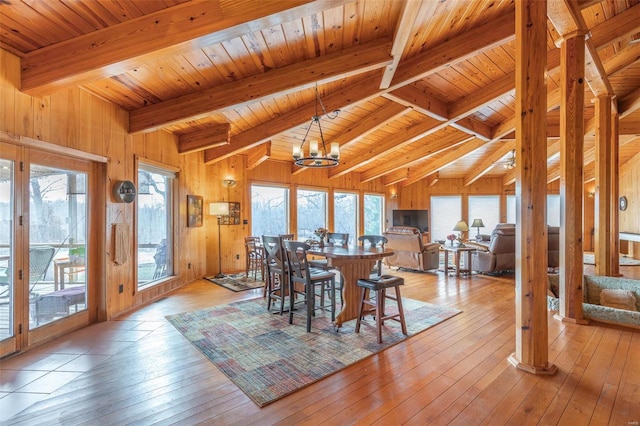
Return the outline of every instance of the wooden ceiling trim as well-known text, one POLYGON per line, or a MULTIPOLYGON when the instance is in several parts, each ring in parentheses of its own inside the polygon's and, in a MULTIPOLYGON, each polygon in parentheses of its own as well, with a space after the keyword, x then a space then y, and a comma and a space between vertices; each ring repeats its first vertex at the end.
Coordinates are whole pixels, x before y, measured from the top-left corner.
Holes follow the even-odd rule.
POLYGON ((515 148, 515 141, 510 141, 506 142, 494 142, 496 145, 495 149, 487 154, 481 161, 474 166, 470 173, 463 178, 463 185, 468 186, 472 184, 491 170, 499 160, 515 148))
POLYGON ((430 9, 432 14, 438 3, 427 0, 417 0, 415 1, 408 1, 404 2, 401 15, 396 27, 391 53, 393 59, 392 63, 385 67, 379 88, 382 89, 387 89, 392 81, 395 71, 406 48, 408 41, 413 29, 418 14, 418 10, 424 5, 430 9))
POLYGON ((437 172, 441 170, 460 159, 468 155, 477 149, 485 145, 484 141, 483 141, 476 138, 449 150, 441 157, 414 167, 409 167, 408 178, 401 183, 401 187, 405 187, 421 180, 433 173, 437 172))
MULTIPOLYGON (((314 101, 298 107, 270 120, 263 124, 251 128, 236 135, 232 135, 230 149, 218 147, 205 151, 205 163, 210 164, 240 153, 247 149, 254 147, 280 134, 309 122, 311 116, 315 114, 316 105, 314 101)), ((379 93, 378 84, 380 76, 371 76, 357 83, 352 84, 338 92, 323 97, 323 103, 330 105, 339 105, 342 109, 354 104, 378 97, 379 93)))
POLYGON ((458 146, 474 138, 464 133, 457 132, 447 137, 437 139, 435 142, 428 138, 424 138, 411 144, 411 150, 403 155, 395 154, 387 161, 382 164, 371 168, 361 173, 361 183, 365 183, 380 177, 417 164, 425 159, 443 152, 458 146))
POLYGON ((343 149, 383 127, 410 111, 411 109, 393 102, 391 102, 386 105, 361 119, 356 121, 354 125, 346 128, 330 141, 340 143, 340 148, 343 149))
POLYGON ((218 86, 202 91, 141 108, 130 113, 130 132, 135 133, 152 131, 174 123, 207 115, 211 112, 262 100, 270 97, 292 93, 311 86, 315 83, 325 83, 333 80, 337 80, 383 67, 390 62, 388 53, 391 43, 387 40, 381 40, 364 45, 351 47, 339 52, 332 53, 237 81, 218 86), (335 66, 337 60, 341 63, 340 67, 335 66))
POLYGON ((383 185, 388 186, 397 184, 407 179, 408 178, 409 168, 406 167, 385 175, 382 179, 383 185))
MULTIPOLYGON (((515 115, 514 115, 499 125, 495 127, 494 126, 492 140, 497 140, 502 138, 506 136, 515 130, 516 119, 515 115)), ((547 94, 547 112, 560 106, 560 89, 554 89, 553 91, 547 94)))
POLYGON ((185 154, 200 151, 218 146, 227 145, 230 143, 230 139, 231 127, 229 123, 223 123, 221 124, 217 124, 212 127, 185 134, 179 136, 178 151, 181 154, 185 154))
POLYGON ((456 121, 450 121, 449 124, 450 126, 487 142, 492 139, 492 127, 489 126, 477 120, 474 120, 470 117, 466 117, 456 121))
POLYGON ((158 58, 186 53, 193 50, 241 36, 247 32, 265 29, 284 21, 294 19, 354 0, 275 0, 267 2, 253 2, 249 5, 242 1, 226 2, 216 0, 204 2, 188 2, 96 31, 31 52, 25 56, 22 66, 22 90, 31 95, 40 96, 62 88, 67 88, 122 73, 158 58))

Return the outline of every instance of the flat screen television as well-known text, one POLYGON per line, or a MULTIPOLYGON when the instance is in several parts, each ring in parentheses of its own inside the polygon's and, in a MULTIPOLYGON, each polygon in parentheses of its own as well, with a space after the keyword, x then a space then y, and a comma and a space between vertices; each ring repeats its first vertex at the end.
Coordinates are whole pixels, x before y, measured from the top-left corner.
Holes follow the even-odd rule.
POLYGON ((393 226, 407 226, 419 228, 420 232, 428 232, 428 210, 393 210, 392 215, 393 226))

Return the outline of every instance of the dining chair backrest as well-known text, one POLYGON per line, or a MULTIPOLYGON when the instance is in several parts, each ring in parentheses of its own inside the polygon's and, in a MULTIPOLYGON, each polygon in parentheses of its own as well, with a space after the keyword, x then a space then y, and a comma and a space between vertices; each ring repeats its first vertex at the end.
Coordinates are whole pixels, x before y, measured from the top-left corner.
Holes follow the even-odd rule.
POLYGON ((327 233, 327 244, 330 246, 335 246, 348 247, 349 234, 347 233, 327 233))
MULTIPOLYGON (((363 248, 380 248, 385 249, 385 244, 389 241, 385 236, 377 235, 363 235, 358 238, 358 240, 363 248)), ((376 263, 374 271, 372 271, 372 275, 382 276, 382 261, 380 258, 376 263)))
POLYGON ((259 237, 251 236, 246 236, 244 237, 245 241, 245 246, 246 252, 249 256, 258 252, 258 246, 260 239, 259 237))
POLYGON ((277 273, 281 274, 286 270, 283 249, 282 237, 278 236, 270 236, 262 235, 263 243, 263 249, 266 256, 265 262, 269 273, 277 273))
POLYGON ((280 234, 279 236, 281 237, 283 241, 289 240, 293 240, 294 238, 294 234, 280 234))
POLYGON ((362 235, 358 239, 362 247, 375 247, 384 248, 388 240, 385 236, 379 235, 362 235))
POLYGON ((284 243, 286 260, 288 264, 289 272, 289 277, 292 282, 297 282, 306 284, 310 284, 309 264, 307 258, 307 252, 310 247, 307 243, 301 242, 285 240, 284 243))

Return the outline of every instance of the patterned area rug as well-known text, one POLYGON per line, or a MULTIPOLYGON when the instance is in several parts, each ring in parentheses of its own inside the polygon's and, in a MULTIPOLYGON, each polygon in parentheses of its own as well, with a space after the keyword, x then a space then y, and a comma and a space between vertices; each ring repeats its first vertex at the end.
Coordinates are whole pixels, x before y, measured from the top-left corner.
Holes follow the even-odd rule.
MULTIPOLYGON (((293 326, 288 323, 288 315, 279 315, 267 312, 264 299, 258 298, 202 310, 174 315, 166 318, 213 363, 259 406, 264 406, 293 392, 408 338, 401 333, 399 323, 391 320, 386 321, 383 330, 383 344, 377 344, 375 323, 369 315, 362 324, 360 333, 354 333, 355 319, 343 324, 339 332, 335 332, 328 313, 319 313, 312 321, 312 332, 307 334, 304 316, 295 314, 293 326)), ((403 304, 409 337, 462 312, 451 308, 403 298, 403 304)), ((389 300, 387 312, 398 308, 389 300)))
MULTIPOLYGON (((621 255, 620 256, 620 261, 619 266, 640 266, 640 260, 635 259, 621 255)), ((583 263, 590 265, 595 265, 595 257, 593 253, 583 253, 584 259, 583 263)))
POLYGON ((264 282, 262 281, 260 273, 258 272, 256 280, 251 273, 247 279, 245 273, 229 274, 222 278, 216 278, 212 276, 204 277, 204 279, 233 291, 237 292, 264 287, 264 282))

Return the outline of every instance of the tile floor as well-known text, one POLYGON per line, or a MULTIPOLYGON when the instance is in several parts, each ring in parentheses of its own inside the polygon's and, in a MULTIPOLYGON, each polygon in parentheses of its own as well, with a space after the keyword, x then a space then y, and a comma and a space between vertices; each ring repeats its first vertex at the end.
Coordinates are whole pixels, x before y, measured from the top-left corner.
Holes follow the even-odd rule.
POLYGON ((18 356, 0 360, 0 423, 6 421, 30 406, 46 398, 62 387, 96 366, 121 352, 166 323, 158 321, 129 321, 125 320, 96 324, 68 335, 18 356))

